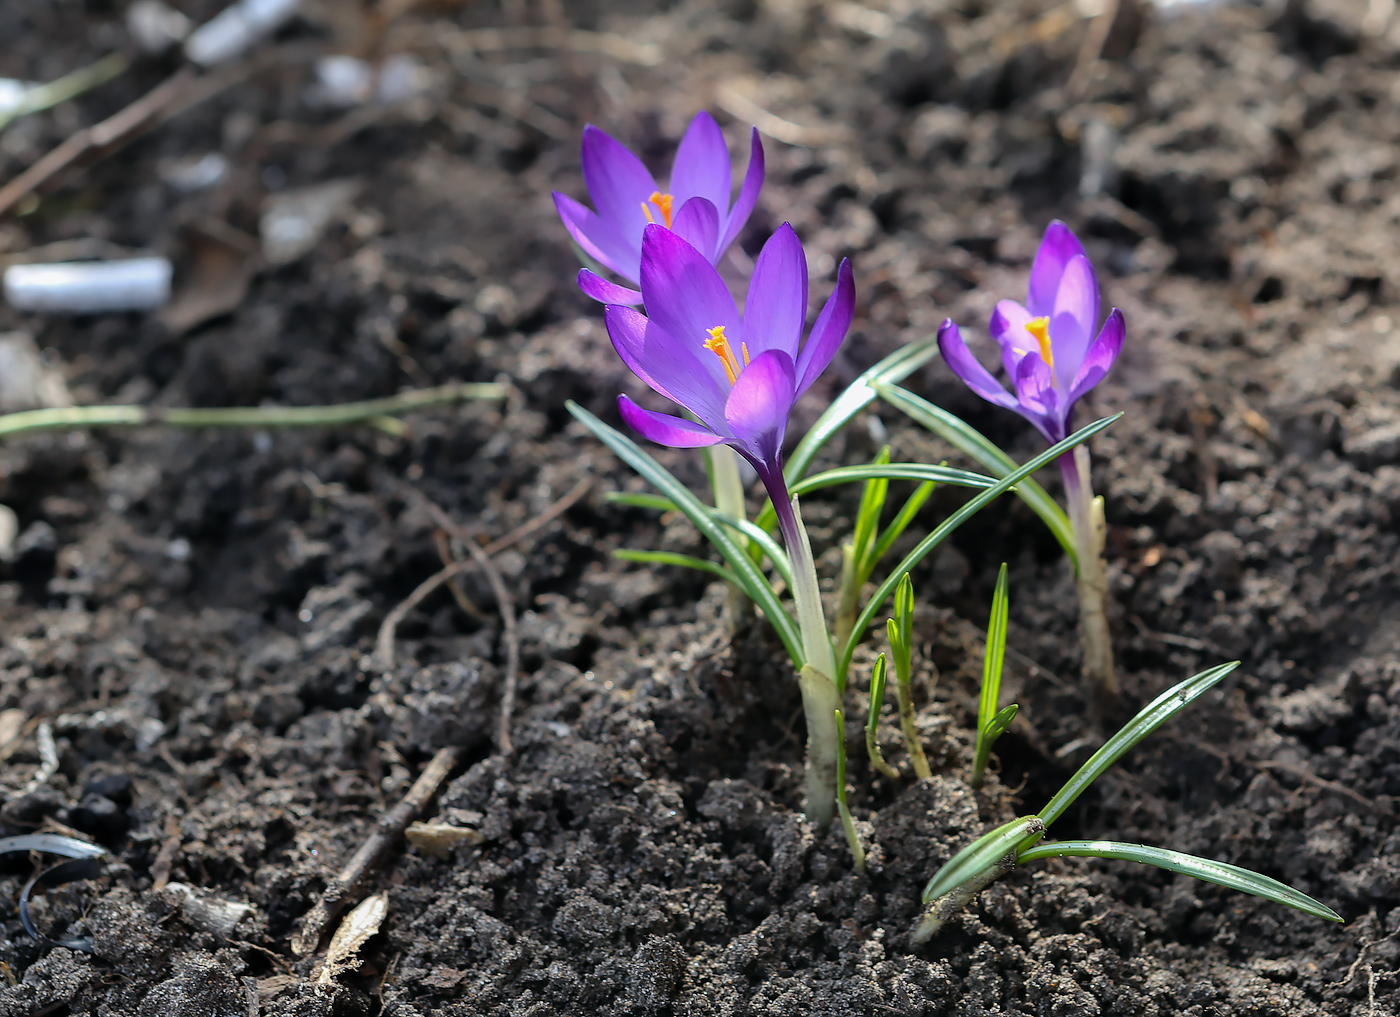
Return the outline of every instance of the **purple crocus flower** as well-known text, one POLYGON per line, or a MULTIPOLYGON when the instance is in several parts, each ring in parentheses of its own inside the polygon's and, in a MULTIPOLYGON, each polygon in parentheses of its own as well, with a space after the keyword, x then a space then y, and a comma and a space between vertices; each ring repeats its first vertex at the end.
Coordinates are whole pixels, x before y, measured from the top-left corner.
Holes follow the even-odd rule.
POLYGON ((625 395, 618 396, 621 416, 640 435, 659 444, 681 448, 728 444, 754 465, 781 514, 788 501, 782 475, 782 447, 789 411, 830 363, 850 327, 854 310, 854 284, 849 260, 841 261, 835 290, 822 309, 805 343, 801 342, 807 304, 808 277, 805 253, 791 225, 784 223, 765 244, 755 264, 742 318, 725 284, 707 257, 679 234, 656 224, 645 227, 640 258, 640 282, 647 315, 620 303, 606 307, 605 320, 613 344, 626 365, 651 388, 693 413, 697 421, 642 408, 625 395))
POLYGON ((982 398, 1023 415, 1053 444, 1068 436, 1074 404, 1105 377, 1121 351, 1125 328, 1122 313, 1115 307, 1095 337, 1100 308, 1097 276, 1078 239, 1065 224, 1057 220, 1048 226, 1032 267, 1026 306, 1008 299, 998 302, 989 329, 1001 348, 1002 361, 1015 389, 1012 395, 970 353, 955 322, 945 319, 938 333, 939 348, 954 373, 982 398))
MULTIPOLYGON (((744 225, 754 207, 764 179, 764 153, 757 129, 753 129, 750 161, 738 198, 730 207, 732 181, 729 151, 718 124, 708 112, 700 111, 691 122, 676 151, 668 191, 663 192, 639 158, 611 136, 591 125, 585 127, 582 143, 582 172, 597 212, 556 191, 553 195, 559 215, 575 242, 594 259, 636 286, 642 278, 643 234, 648 224, 658 224, 679 234, 713 266, 719 262, 744 225)), ((635 289, 614 284, 585 269, 579 274, 579 285, 588 296, 608 304, 638 304, 643 296, 635 289)))

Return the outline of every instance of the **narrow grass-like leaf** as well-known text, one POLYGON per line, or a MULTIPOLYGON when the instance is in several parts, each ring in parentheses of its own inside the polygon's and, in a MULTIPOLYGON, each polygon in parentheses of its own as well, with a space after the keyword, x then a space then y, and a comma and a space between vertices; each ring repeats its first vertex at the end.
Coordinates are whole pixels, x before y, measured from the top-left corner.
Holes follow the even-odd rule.
POLYGON ((980 489, 990 489, 998 483, 996 478, 945 466, 916 463, 891 463, 883 465, 868 464, 834 468, 808 477, 794 484, 790 492, 796 496, 815 490, 840 484, 881 479, 916 480, 980 489))
POLYGON ((844 687, 844 681, 855 647, 864 631, 899 582, 899 578, 915 566, 961 524, 997 497, 1024 481, 1033 473, 1112 424, 1121 417, 1121 413, 1091 423, 1009 473, 991 487, 977 494, 923 539, 900 563, 866 604, 855 624, 838 660, 838 687, 844 687))
POLYGON ((887 676, 887 666, 885 654, 881 653, 878 657, 873 669, 869 692, 869 707, 867 721, 867 730, 871 732, 877 732, 880 710, 883 702, 887 676))
MULTIPOLYGON (((1002 476, 1017 469, 1015 461, 983 435, 960 418, 896 384, 882 381, 874 383, 881 398, 980 463, 995 475, 1002 476)), ((1038 483, 1028 480, 1018 485, 1018 494, 1047 525, 1077 569, 1078 555, 1071 524, 1066 513, 1038 483)))
POLYGON ((1004 708, 994 715, 983 730, 985 743, 989 748, 1005 731, 1010 725, 1019 710, 1019 705, 1013 703, 1004 708))
POLYGON ((738 585, 738 579, 732 570, 714 561, 684 554, 664 551, 648 551, 632 549, 618 549, 613 552, 614 558, 634 562, 667 565, 687 568, 709 573, 718 577, 729 583, 738 585))
POLYGON ((1144 708, 1127 724, 1105 742, 1053 797, 1038 814, 1048 827, 1067 809, 1071 803, 1123 755, 1177 713, 1237 668, 1240 662, 1236 661, 1219 665, 1202 672, 1166 690, 1144 708))
POLYGON ((1109 841, 1065 841, 1038 844, 1018 854, 1018 863, 1054 857, 1086 857, 1115 859, 1151 865, 1263 898, 1326 920, 1342 922, 1341 916, 1320 902, 1279 881, 1241 867, 1168 849, 1144 845, 1109 841))
POLYGON ((649 509, 663 512, 672 511, 678 511, 678 507, 670 499, 657 495, 643 493, 612 491, 605 494, 605 500, 610 503, 645 509, 649 509))
POLYGON ((1019 858, 1023 850, 1020 845, 1033 838, 1038 839, 1044 832, 1044 823, 1038 816, 1025 816, 1004 824, 985 834, 960 851, 935 874, 927 885, 922 896, 923 902, 927 904, 952 891, 999 864, 1007 855, 1015 852, 1019 858))
POLYGON ((844 723, 842 711, 838 709, 834 711, 836 729, 839 736, 837 742, 836 790, 837 808, 855 867, 858 872, 865 873, 866 857, 848 805, 846 785, 846 753, 844 733, 844 723))
POLYGON ((571 400, 565 404, 570 413, 682 512, 721 555, 732 570, 736 584, 762 609, 795 664, 805 664, 800 634, 794 621, 783 607, 765 576, 729 534, 727 528, 716 519, 711 508, 703 503, 675 477, 635 443, 571 400))
MULTIPOLYGON (((877 476, 866 481, 855 523, 854 534, 851 543, 857 573, 863 571, 862 567, 878 530, 879 519, 884 507, 890 480, 887 476, 877 476)), ((888 466, 890 462, 890 449, 885 445, 871 465, 879 467, 888 466)))
MULTIPOLYGON (((932 359, 938 352, 936 336, 902 347, 862 373, 829 405, 788 457, 784 472, 789 488, 804 476, 812 460, 828 440, 877 397, 876 384, 897 383, 932 359)), ((772 505, 767 504, 756 520, 759 526, 770 530, 777 524, 772 505)))
POLYGON ((913 520, 919 511, 931 496, 936 486, 933 482, 924 482, 913 492, 898 513, 881 534, 870 556, 872 565, 880 560, 913 520))
POLYGON ((984 658, 984 671, 979 702, 978 723, 979 730, 985 729, 997 711, 1004 661, 1008 615, 1008 567, 1004 562, 1000 568, 994 591, 984 658))

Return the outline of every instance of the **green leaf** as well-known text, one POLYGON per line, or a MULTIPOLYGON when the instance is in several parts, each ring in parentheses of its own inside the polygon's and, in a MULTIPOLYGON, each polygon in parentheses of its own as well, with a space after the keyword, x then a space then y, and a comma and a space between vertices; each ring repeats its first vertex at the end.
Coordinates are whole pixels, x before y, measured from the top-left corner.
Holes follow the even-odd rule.
POLYGON ((893 616, 887 621, 887 637, 890 643, 898 683, 902 687, 908 687, 912 676, 912 641, 913 593, 911 577, 906 571, 902 576, 896 589, 893 616))
POLYGON ((983 729, 983 742, 989 749, 1010 725, 1019 710, 1018 704, 1011 704, 996 713, 983 729))
POLYGON ((1344 921, 1339 914, 1313 898, 1274 879, 1241 867, 1159 847, 1110 841, 1065 841, 1038 844, 1020 853, 1018 863, 1054 857, 1087 857, 1116 859, 1151 865, 1263 898, 1323 919, 1339 922, 1344 921))
POLYGON ((746 519, 738 519, 724 514, 714 509, 709 509, 717 521, 747 536, 756 550, 761 551, 760 559, 764 555, 772 562, 775 570, 791 590, 793 579, 789 559, 785 551, 772 534, 746 519))
POLYGON ((705 559, 679 553, 660 551, 648 551, 632 549, 618 549, 613 552, 614 557, 623 560, 635 562, 668 565, 688 568, 709 573, 737 586, 739 582, 733 571, 718 563, 705 559))
POLYGON ((1004 562, 1000 568, 994 591, 984 659, 984 672, 979 703, 978 722, 979 731, 987 726, 997 710, 1005 654, 1008 607, 1008 567, 1004 562))
MULTIPOLYGON (((856 519, 851 545, 858 574, 878 530, 879 520, 885 502, 890 478, 881 476, 871 478, 866 481, 856 519)), ((871 465, 882 467, 890 464, 890 449, 885 445, 871 465)))
POLYGON ((878 657, 873 669, 869 692, 869 705, 867 723, 867 731, 874 732, 878 730, 878 722, 886 685, 887 675, 887 666, 885 654, 881 653, 878 657))
MULTIPOLYGON (((932 359, 938 352, 936 336, 902 347, 862 373, 826 409, 788 457, 784 475, 790 487, 804 476, 813 459, 826 442, 877 396, 875 385, 879 383, 897 383, 932 359)), ((777 518, 769 503, 755 520, 761 527, 772 530, 777 518)))
POLYGON ((783 607, 765 576, 729 534, 727 528, 716 519, 711 508, 703 503, 676 478, 634 442, 571 400, 565 404, 570 413, 681 511, 721 555, 733 571, 735 584, 760 606, 795 664, 799 666, 805 663, 800 634, 794 621, 783 607))
POLYGON ((1236 661, 1219 665, 1202 672, 1168 689, 1146 706, 1127 724, 1110 738, 1070 779, 1038 814, 1048 827, 1067 809, 1071 803, 1123 755, 1164 723, 1237 668, 1240 662, 1236 661))
MULTIPOLYGON (((909 525, 932 494, 936 486, 932 481, 921 483, 911 495, 899 512, 882 533, 870 556, 869 563, 871 568, 879 561, 909 525)), ((865 575, 868 579, 869 569, 865 575)))
POLYGON ((678 510, 677 506, 669 499, 656 495, 641 493, 613 491, 605 494, 605 500, 610 503, 665 512, 678 510))
POLYGON ((790 492, 796 497, 814 490, 840 484, 878 479, 892 479, 928 481, 956 486, 989 489, 999 482, 994 478, 950 467, 916 463, 892 463, 884 465, 859 465, 834 468, 806 478, 794 484, 790 492))
POLYGON ((846 674, 856 645, 873 617, 880 609, 903 575, 916 565, 961 524, 994 499, 1024 481, 1033 473, 1112 424, 1121 417, 1121 412, 1088 425, 1006 475, 993 486, 977 494, 930 533, 906 556, 870 599, 859 615, 838 661, 838 677, 846 674))
MULTIPOLYGON (((882 381, 875 384, 880 395, 886 402, 902 411, 920 424, 980 463, 995 475, 1004 476, 1017 468, 1014 460, 973 427, 953 414, 895 384, 882 381)), ((1071 524, 1066 513, 1037 482, 1027 480, 1017 486, 1017 493, 1047 525, 1077 569, 1078 557, 1071 524)))
POLYGON ((1038 816, 1025 816, 1004 824, 985 834, 960 851, 933 876, 923 892, 922 901, 927 904, 952 891, 999 864, 1007 855, 1015 852, 1019 858, 1024 849, 1020 846, 1029 840, 1032 844, 1043 835, 1044 825, 1038 816))

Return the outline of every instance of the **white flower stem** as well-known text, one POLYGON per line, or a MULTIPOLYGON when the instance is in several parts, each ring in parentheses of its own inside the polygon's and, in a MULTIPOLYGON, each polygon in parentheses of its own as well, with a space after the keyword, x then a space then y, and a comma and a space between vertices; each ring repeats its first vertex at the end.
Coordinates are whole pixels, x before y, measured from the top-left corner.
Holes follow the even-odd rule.
POLYGON ((1077 587, 1080 604, 1080 623, 1083 652, 1083 674, 1095 699, 1111 699, 1117 695, 1118 688, 1106 611, 1108 584, 1104 553, 1106 530, 1102 497, 1095 497, 1091 489, 1090 458, 1087 448, 1081 445, 1058 459, 1065 485, 1067 506, 1079 558, 1077 587))
MULTIPOLYGON (((736 519, 747 519, 738 455, 729 446, 717 445, 706 449, 708 470, 716 509, 722 513, 736 519)), ((728 583, 728 594, 724 611, 724 621, 727 633, 732 640, 752 616, 752 602, 739 586, 728 583)), ((737 533, 735 538, 741 547, 747 549, 749 538, 737 533)))

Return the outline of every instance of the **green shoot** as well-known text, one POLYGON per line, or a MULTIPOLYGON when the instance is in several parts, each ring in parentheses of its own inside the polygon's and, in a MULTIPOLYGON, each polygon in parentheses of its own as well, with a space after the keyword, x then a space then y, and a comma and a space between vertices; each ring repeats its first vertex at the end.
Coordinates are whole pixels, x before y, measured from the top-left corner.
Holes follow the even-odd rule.
POLYGON ((840 735, 837 739, 836 791, 836 802, 838 811, 856 870, 862 874, 866 871, 865 860, 865 853, 848 806, 846 783, 846 754, 844 734, 844 722, 842 713, 838 708, 834 713, 836 728, 840 735))
POLYGON ((931 777, 931 771, 918 736, 915 724, 915 714, 912 698, 912 628, 914 599, 911 581, 907 571, 900 580, 894 599, 895 615, 887 621, 887 634, 896 674, 896 686, 902 735, 917 779, 931 777))
POLYGON ((711 574, 734 586, 738 585, 738 579, 732 570, 714 561, 674 552, 637 550, 624 548, 613 551, 613 557, 626 561, 683 567, 711 574))
POLYGON ((994 592, 985 650, 983 678, 979 703, 976 746, 970 784, 975 789, 982 785, 993 742, 1003 732, 1018 708, 1010 706, 1003 722, 1004 711, 999 713, 997 707, 1004 661, 1008 607, 1008 567, 1004 562, 1000 568, 994 592), (993 728, 1000 720, 1000 727, 993 728))
POLYGON ((899 773, 885 761, 878 744, 878 727, 880 710, 883 701, 886 682, 887 666, 886 655, 882 652, 877 659, 872 674, 869 695, 869 703, 866 728, 866 742, 867 752, 872 764, 881 774, 892 779, 898 779, 899 773))
POLYGON ((1084 764, 1038 815, 1020 818, 982 836, 947 862, 928 884, 922 899, 929 907, 913 934, 915 943, 926 942, 940 927, 989 883, 1022 862, 1057 856, 1077 856, 1111 858, 1149 864, 1246 892, 1327 920, 1342 921, 1339 915, 1316 900, 1269 877, 1235 866, 1161 848, 1107 841, 1078 841, 1039 843, 1046 830, 1076 798, 1125 753, 1237 668, 1238 662, 1230 662, 1204 671, 1163 692, 1143 709, 1084 764))

